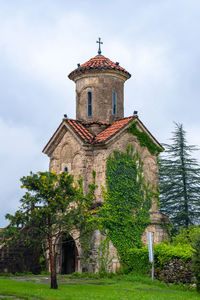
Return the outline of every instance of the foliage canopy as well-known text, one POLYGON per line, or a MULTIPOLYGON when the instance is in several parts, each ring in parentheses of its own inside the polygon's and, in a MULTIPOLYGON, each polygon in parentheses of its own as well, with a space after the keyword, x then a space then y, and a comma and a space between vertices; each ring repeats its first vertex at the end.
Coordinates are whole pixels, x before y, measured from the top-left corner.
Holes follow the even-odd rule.
POLYGON ((199 224, 200 218, 200 168, 196 159, 191 156, 191 153, 198 149, 192 145, 188 145, 185 136, 185 132, 181 124, 175 124, 175 130, 173 133, 172 144, 165 144, 165 152, 160 156, 159 163, 160 201, 160 205, 161 211, 169 216, 174 226, 174 232, 177 232, 181 226, 187 227, 191 225, 195 225, 199 224))
POLYGON ((91 219, 90 208, 94 198, 94 194, 95 184, 91 184, 89 193, 84 197, 82 186, 82 182, 81 178, 76 184, 72 175, 68 175, 65 171, 59 174, 53 171, 51 172, 45 172, 31 173, 29 176, 21 178, 22 188, 26 188, 27 191, 20 201, 22 205, 14 215, 7 214, 6 218, 10 220, 10 225, 4 232, 6 238, 10 237, 18 239, 25 230, 26 236, 22 236, 30 245, 31 243, 41 245, 42 241, 46 245, 46 249, 49 253, 49 258, 51 274, 51 288, 57 289, 56 270, 56 245, 62 242, 62 236, 65 232, 70 233, 74 228, 85 230, 87 226, 84 224, 90 223, 91 219))

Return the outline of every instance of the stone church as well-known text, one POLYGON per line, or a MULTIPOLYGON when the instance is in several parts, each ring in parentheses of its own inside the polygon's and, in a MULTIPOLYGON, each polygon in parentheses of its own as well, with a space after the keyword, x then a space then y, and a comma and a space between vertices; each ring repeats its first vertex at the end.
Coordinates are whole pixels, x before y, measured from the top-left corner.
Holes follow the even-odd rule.
MULTIPOLYGON (((50 171, 54 170, 58 173, 64 171, 68 172, 74 175, 77 180, 80 173, 83 179, 84 191, 87 192, 88 186, 92 181, 92 171, 96 170, 96 183, 98 187, 96 191, 96 206, 103 201, 101 186, 106 186, 105 175, 107 158, 116 150, 125 152, 128 145, 132 145, 135 151, 138 151, 142 159, 144 166, 144 173, 146 180, 150 181, 156 187, 158 184, 158 175, 157 156, 150 153, 147 147, 141 146, 136 136, 127 132, 127 129, 135 119, 137 122, 137 130, 146 132, 156 146, 162 147, 149 131, 138 117, 137 112, 128 117, 124 117, 124 84, 132 75, 117 62, 113 62, 101 54, 100 43, 99 39, 99 48, 98 55, 84 63, 80 65, 68 75, 69 79, 74 81, 76 94, 76 119, 70 119, 65 114, 61 123, 45 147, 43 153, 49 156, 50 160, 50 171)), ((62 246, 58 250, 57 269, 58 273, 67 273, 87 271, 94 272, 98 270, 98 265, 93 263, 88 263, 86 267, 80 260, 82 250, 79 242, 77 232, 73 232, 65 239, 63 238, 62 246)), ((168 222, 167 217, 159 212, 157 200, 154 200, 150 212, 152 224, 148 227, 143 235, 143 242, 146 243, 146 232, 150 231, 154 232, 155 240, 157 244, 167 237, 167 231, 163 224, 168 222)), ((97 230, 92 235, 93 247, 92 253, 93 261, 97 260, 98 244, 105 238, 97 230)), ((119 267, 119 262, 116 250, 110 241, 111 270, 114 271, 119 267)))

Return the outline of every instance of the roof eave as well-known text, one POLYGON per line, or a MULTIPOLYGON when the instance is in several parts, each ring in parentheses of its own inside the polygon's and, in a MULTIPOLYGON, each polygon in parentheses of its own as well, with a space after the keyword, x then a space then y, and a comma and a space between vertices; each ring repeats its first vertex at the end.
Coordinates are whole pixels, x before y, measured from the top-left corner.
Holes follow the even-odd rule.
POLYGON ((112 136, 107 139, 97 143, 98 144, 107 144, 114 140, 115 139, 126 130, 127 130, 131 122, 137 120, 138 123, 142 130, 146 132, 149 136, 153 142, 155 144, 160 148, 163 150, 165 149, 163 147, 157 140, 150 132, 143 123, 138 117, 137 115, 135 116, 133 116, 131 120, 123 127, 117 132, 112 135, 112 136))
POLYGON ((65 118, 63 118, 63 120, 57 129, 48 142, 42 151, 45 154, 49 156, 51 155, 51 154, 59 143, 63 137, 66 132, 66 130, 69 130, 72 135, 82 144, 87 144, 87 142, 79 136, 69 123, 66 122, 67 119, 65 118), (62 131, 63 129, 63 133, 62 131))
POLYGON ((130 123, 136 119, 138 119, 138 116, 131 117, 133 118, 128 122, 127 123, 127 124, 123 126, 120 130, 115 133, 107 139, 102 141, 103 142, 99 142, 102 143, 107 144, 116 138, 120 135, 129 127, 130 123))
POLYGON ((144 130, 150 137, 155 144, 163 150, 165 149, 163 147, 151 133, 139 118, 138 119, 139 122, 138 122, 142 128, 142 130, 144 130))
POLYGON ((116 76, 121 77, 124 81, 128 80, 131 76, 131 74, 126 71, 118 70, 119 69, 105 68, 91 68, 79 69, 79 68, 71 72, 68 76, 69 79, 75 82, 81 77, 88 74, 103 73, 116 74, 116 76))
POLYGON ((45 146, 42 151, 43 153, 48 155, 49 156, 52 151, 50 151, 52 146, 52 145, 60 133, 62 129, 64 124, 64 119, 59 126, 51 137, 48 142, 45 146))

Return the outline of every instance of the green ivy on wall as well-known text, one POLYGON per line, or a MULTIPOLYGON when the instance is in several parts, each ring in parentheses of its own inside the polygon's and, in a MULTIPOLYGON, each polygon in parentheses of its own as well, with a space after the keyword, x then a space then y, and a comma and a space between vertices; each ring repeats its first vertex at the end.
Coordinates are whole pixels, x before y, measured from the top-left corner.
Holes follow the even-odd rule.
POLYGON ((84 205, 80 206, 83 209, 79 211, 79 221, 76 225, 76 229, 80 232, 80 242, 82 250, 82 252, 80 258, 82 261, 82 263, 87 263, 91 258, 91 250, 92 250, 90 242, 92 233, 94 232, 94 230, 98 229, 98 223, 94 214, 95 212, 96 211, 91 209, 92 204, 94 203, 96 199, 95 195, 95 191, 97 187, 96 182, 95 184, 96 173, 94 170, 92 173, 93 180, 92 181, 88 186, 89 190, 87 194, 85 195, 84 196, 83 187, 83 180, 81 176, 79 174, 79 179, 77 183, 79 188, 80 193, 79 196, 79 202, 84 205))
POLYGON ((126 152, 114 152, 114 154, 108 158, 107 162, 106 177, 107 191, 104 191, 104 196, 105 202, 101 210, 100 214, 102 230, 106 231, 107 234, 118 251, 118 252, 123 262, 123 257, 128 249, 133 248, 138 248, 142 247, 141 237, 145 229, 150 223, 150 215, 149 210, 151 206, 153 194, 153 189, 149 184, 145 182, 143 174, 143 165, 138 153, 133 154, 133 150, 129 147, 126 152))
POLYGON ((127 130, 130 133, 137 137, 139 142, 141 146, 147 147, 149 151, 152 155, 159 154, 162 150, 162 148, 155 145, 147 133, 143 131, 139 131, 137 128, 136 123, 137 125, 137 121, 133 121, 127 130))

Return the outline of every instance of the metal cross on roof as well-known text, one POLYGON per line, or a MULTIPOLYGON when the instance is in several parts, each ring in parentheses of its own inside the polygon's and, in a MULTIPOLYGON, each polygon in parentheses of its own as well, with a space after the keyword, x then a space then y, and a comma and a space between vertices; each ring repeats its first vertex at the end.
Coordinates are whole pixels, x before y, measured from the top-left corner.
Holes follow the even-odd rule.
POLYGON ((98 55, 101 55, 101 44, 103 44, 103 42, 101 42, 101 38, 100 37, 98 41, 95 42, 99 44, 98 55))

